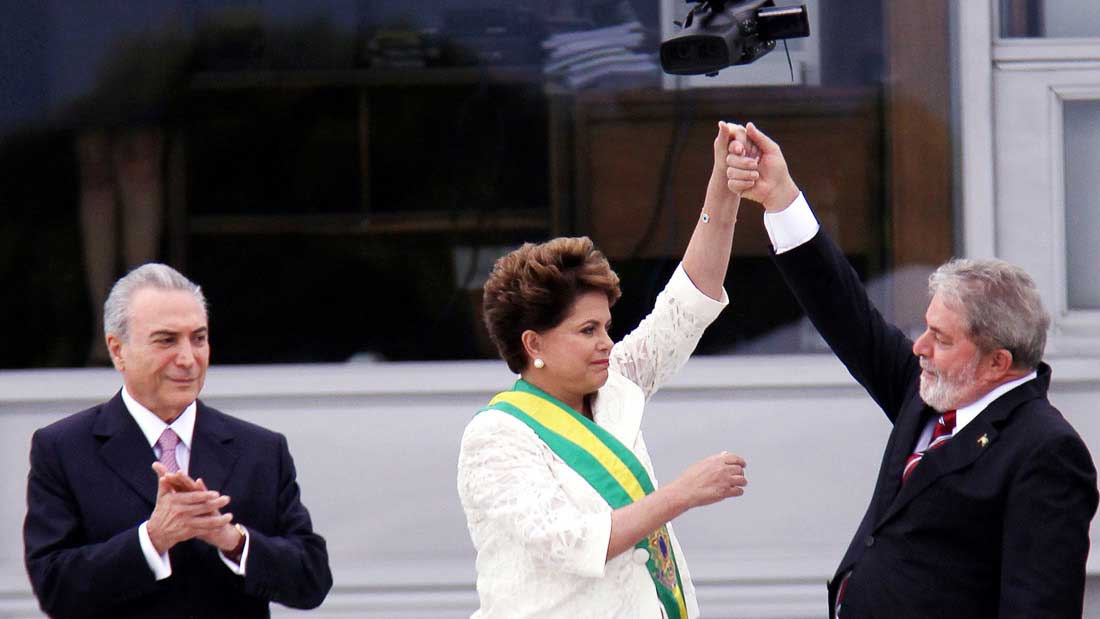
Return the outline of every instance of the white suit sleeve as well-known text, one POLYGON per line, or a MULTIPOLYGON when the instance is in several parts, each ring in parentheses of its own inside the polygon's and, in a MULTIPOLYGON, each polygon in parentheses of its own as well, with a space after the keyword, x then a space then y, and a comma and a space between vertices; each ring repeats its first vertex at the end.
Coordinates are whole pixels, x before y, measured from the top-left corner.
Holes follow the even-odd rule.
POLYGON ((458 490, 471 527, 497 535, 505 535, 521 545, 531 557, 547 562, 557 569, 589 577, 603 577, 611 528, 611 507, 605 504, 599 511, 581 511, 565 492, 546 463, 553 453, 534 432, 522 422, 500 411, 486 411, 477 415, 467 426, 461 444, 458 472, 458 490))
POLYGON ((724 288, 720 300, 714 300, 697 289, 680 264, 664 289, 658 296, 651 312, 638 326, 613 348, 611 355, 611 367, 642 388, 647 399, 681 368, 695 349, 704 331, 730 302, 724 288))

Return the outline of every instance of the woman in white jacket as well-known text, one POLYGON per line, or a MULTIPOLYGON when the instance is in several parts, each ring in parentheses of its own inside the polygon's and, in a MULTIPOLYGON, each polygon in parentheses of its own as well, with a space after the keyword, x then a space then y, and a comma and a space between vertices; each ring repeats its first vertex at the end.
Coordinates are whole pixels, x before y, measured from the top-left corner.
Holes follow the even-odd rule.
POLYGON ((694 618, 699 614, 691 577, 669 522, 686 510, 743 494, 745 461, 726 451, 700 460, 670 484, 658 488, 640 428, 644 405, 651 395, 686 362, 704 331, 728 302, 723 288, 741 193, 756 181, 754 152, 748 153, 742 127, 721 122, 714 144, 714 163, 701 215, 682 261, 646 319, 617 345, 609 339, 610 307, 620 296, 617 276, 588 238, 560 238, 538 245, 528 244, 498 260, 484 290, 485 320, 492 339, 510 368, 522 376, 510 390, 500 394, 467 425, 460 448, 458 488, 477 556, 478 619, 519 618, 694 618))

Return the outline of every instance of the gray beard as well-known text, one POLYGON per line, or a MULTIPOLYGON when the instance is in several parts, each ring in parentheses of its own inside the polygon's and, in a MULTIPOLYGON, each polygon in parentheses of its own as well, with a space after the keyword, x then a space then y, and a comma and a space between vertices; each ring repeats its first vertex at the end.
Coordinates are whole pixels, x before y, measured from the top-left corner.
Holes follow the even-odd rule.
POLYGON ((967 386, 975 380, 978 360, 976 358, 974 363, 963 369, 956 377, 940 373, 933 379, 927 379, 923 372, 920 377, 919 393, 923 401, 935 410, 941 413, 958 408, 961 394, 967 386))

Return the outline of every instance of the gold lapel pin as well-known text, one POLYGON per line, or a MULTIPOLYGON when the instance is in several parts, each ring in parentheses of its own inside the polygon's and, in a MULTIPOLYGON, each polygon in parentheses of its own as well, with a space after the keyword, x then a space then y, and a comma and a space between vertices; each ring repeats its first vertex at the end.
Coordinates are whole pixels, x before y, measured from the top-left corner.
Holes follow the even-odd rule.
POLYGON ((986 447, 990 443, 990 439, 989 439, 987 434, 983 434, 982 436, 977 439, 977 443, 982 447, 986 447))

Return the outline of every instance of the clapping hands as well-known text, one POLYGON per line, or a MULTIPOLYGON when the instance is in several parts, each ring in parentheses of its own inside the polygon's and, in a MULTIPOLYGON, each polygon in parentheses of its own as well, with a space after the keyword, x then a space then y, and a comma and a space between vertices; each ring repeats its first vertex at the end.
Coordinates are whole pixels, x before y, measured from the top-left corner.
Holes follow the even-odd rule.
POLYGON ((220 510, 230 503, 230 497, 207 489, 202 479, 194 480, 182 472, 169 473, 161 463, 155 462, 152 466, 158 478, 157 502, 147 527, 150 540, 159 554, 165 552, 175 545, 188 539, 197 538, 224 551, 234 549, 241 536, 232 525, 233 513, 222 514, 220 510))

